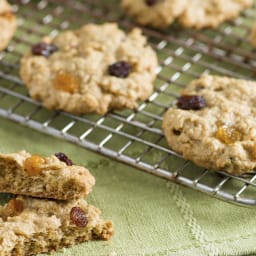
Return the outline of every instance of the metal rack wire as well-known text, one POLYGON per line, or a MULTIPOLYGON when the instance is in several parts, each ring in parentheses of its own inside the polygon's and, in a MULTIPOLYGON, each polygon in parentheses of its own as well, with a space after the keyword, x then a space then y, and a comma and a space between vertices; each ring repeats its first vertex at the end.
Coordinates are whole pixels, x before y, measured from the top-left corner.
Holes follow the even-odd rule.
POLYGON ((65 0, 61 1, 53 0, 34 1, 30 0, 13 0, 14 9, 19 17, 19 28, 8 49, 0 53, 0 116, 7 118, 40 131, 72 142, 89 149, 145 171, 176 182, 224 200, 242 205, 256 206, 256 174, 235 177, 227 173, 210 171, 197 167, 190 162, 186 161, 168 147, 161 130, 162 115, 174 102, 181 88, 185 86, 188 82, 204 73, 234 76, 240 78, 256 78, 256 53, 251 47, 247 39, 253 22, 256 17, 256 6, 247 10, 236 21, 224 23, 216 30, 195 31, 191 30, 183 30, 176 25, 162 31, 143 28, 144 32, 148 37, 151 44, 158 53, 160 64, 157 70, 158 75, 154 92, 146 102, 142 102, 136 111, 128 110, 112 112, 104 116, 91 115, 77 116, 68 113, 51 111, 47 110, 30 98, 19 77, 19 58, 35 43, 44 35, 55 35, 62 30, 70 28, 76 28, 87 22, 118 21, 125 30, 129 30, 134 24, 127 18, 123 17, 116 1, 112 0, 107 1, 95 0, 78 1, 65 0))

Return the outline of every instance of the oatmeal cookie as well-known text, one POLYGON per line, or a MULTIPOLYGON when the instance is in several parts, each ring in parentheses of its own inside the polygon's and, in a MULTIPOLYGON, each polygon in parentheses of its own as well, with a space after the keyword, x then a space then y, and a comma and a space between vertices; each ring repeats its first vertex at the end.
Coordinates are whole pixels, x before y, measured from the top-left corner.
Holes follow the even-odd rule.
POLYGON ((62 200, 70 200, 84 197, 91 192, 92 188, 95 183, 95 180, 88 170, 81 166, 73 165, 72 161, 66 157, 62 152, 48 157, 44 157, 37 155, 32 155, 24 150, 17 153, 7 154, 0 154, 0 192, 3 192, 22 195, 27 195, 35 197, 50 198, 62 200))
POLYGON ((16 29, 16 18, 14 14, 12 13, 11 8, 7 1, 5 0, 0 0, 0 44, 0 51, 7 47, 7 46, 13 35, 16 29))
POLYGON ((251 0, 225 0, 227 1, 219 0, 164 0, 122 0, 122 8, 130 15, 135 18, 137 22, 143 25, 147 25, 158 28, 163 28, 167 27, 177 19, 182 26, 189 28, 201 29, 206 27, 215 28, 224 21, 236 18, 242 10, 252 5, 253 1, 251 0))
POLYGON ((214 28, 218 26, 223 22, 227 20, 232 20, 239 16, 240 12, 246 8, 251 6, 253 2, 252 0, 204 0, 205 1, 197 0, 189 0, 182 14, 178 19, 182 26, 189 28, 193 28, 200 29, 207 27, 214 28))
POLYGON ((56 201, 52 201, 41 199, 34 199, 27 197, 19 197, 10 200, 6 205, 0 207, 0 250, 2 256, 9 256, 13 255, 18 256, 28 256, 43 253, 53 252, 62 248, 71 246, 85 241, 98 239, 103 240, 109 240, 114 233, 114 229, 111 221, 105 221, 100 218, 100 210, 93 206, 88 204, 82 199, 66 202, 56 201))
POLYGON ((174 150, 179 153, 186 159, 193 161, 198 165, 206 168, 218 170, 223 170, 236 175, 250 172, 256 167, 256 102, 255 98, 256 92, 256 83, 251 81, 241 80, 232 78, 206 75, 204 75, 197 80, 191 82, 183 91, 177 102, 177 107, 170 108, 164 116, 163 123, 163 130, 169 145, 174 150))
POLYGON ((186 0, 135 0, 137 1, 131 0, 122 0, 121 4, 123 9, 130 15, 135 18, 138 23, 142 25, 147 25, 158 28, 164 28, 169 26, 178 16, 182 14, 186 4, 186 0))
POLYGON ((95 112, 101 115, 112 109, 137 108, 137 100, 145 100, 151 95, 153 88, 153 82, 156 76, 155 70, 157 66, 157 58, 155 53, 151 47, 147 45, 147 40, 141 33, 140 29, 135 28, 128 35, 118 28, 117 24, 111 23, 100 25, 88 24, 77 30, 64 32, 54 38, 48 38, 44 41, 34 46, 30 52, 22 58, 20 74, 27 87, 32 98, 42 101, 43 105, 50 109, 64 110, 71 113, 80 114, 95 112))

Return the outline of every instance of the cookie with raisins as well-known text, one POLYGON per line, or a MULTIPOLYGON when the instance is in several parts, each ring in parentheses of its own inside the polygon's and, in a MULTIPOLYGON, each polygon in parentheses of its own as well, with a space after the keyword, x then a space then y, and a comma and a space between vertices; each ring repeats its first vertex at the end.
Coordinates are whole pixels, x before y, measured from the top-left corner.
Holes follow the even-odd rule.
POLYGON ((184 158, 192 161, 198 165, 206 168, 225 171, 237 175, 253 171, 256 166, 256 82, 218 76, 204 75, 200 78, 193 81, 182 91, 181 95, 177 100, 176 106, 169 109, 165 114, 163 120, 163 130, 168 143, 172 149, 181 154, 184 158))
POLYGON ((19 152, 10 154, 0 154, 0 192, 10 193, 14 194, 25 195, 42 198, 46 198, 62 200, 72 200, 84 197, 90 193, 95 183, 95 179, 87 169, 81 166, 76 165, 63 153, 59 153, 46 157, 39 155, 32 155, 24 150, 19 152))
POLYGON ((242 10, 252 5, 253 1, 251 0, 229 0, 225 1, 221 0, 166 0, 122 0, 121 4, 123 8, 130 16, 134 17, 139 24, 151 26, 157 28, 166 28, 176 20, 184 27, 200 29, 207 27, 214 28, 221 24, 224 21, 236 18, 242 10))
POLYGON ((13 36, 15 32, 17 24, 16 23, 16 18, 14 14, 12 13, 11 8, 11 7, 6 0, 0 0, 0 51, 6 48, 9 42, 13 36))
POLYGON ((186 4, 186 0, 135 0, 137 1, 131 0, 122 0, 121 4, 122 8, 140 24, 143 25, 148 25, 157 28, 163 28, 167 27, 175 21, 175 19, 179 17, 182 13, 184 9, 186 4))
POLYGON ((32 98, 41 101, 46 108, 58 110, 62 110, 76 114, 96 113, 102 115, 113 109, 136 108, 139 100, 145 101, 152 94, 153 88, 153 83, 156 77, 156 68, 158 64, 157 57, 154 51, 147 43, 147 39, 142 34, 140 29, 136 28, 127 34, 123 31, 114 23, 107 23, 102 25, 88 24, 77 30, 64 32, 54 38, 49 38, 44 41, 33 46, 30 52, 22 58, 20 74, 32 98))
POLYGON ((108 240, 113 236, 114 230, 112 222, 101 219, 100 214, 100 210, 92 205, 87 204, 86 200, 80 199, 67 202, 32 198, 20 196, 12 199, 3 206, 0 206, 0 247, 1 255, 35 255, 41 253, 51 253, 59 250, 65 247, 69 247, 76 244, 91 240, 108 240))
POLYGON ((215 28, 225 21, 234 19, 240 15, 241 11, 249 7, 253 4, 253 0, 208 0, 204 1, 198 0, 186 0, 187 2, 186 7, 181 15, 179 16, 178 21, 183 27, 190 28, 200 29, 205 28, 215 28))

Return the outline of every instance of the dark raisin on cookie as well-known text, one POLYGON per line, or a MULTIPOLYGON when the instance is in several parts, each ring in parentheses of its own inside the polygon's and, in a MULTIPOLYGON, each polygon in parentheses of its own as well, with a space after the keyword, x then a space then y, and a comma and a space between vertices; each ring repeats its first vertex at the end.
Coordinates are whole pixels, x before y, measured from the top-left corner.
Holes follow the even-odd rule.
POLYGON ((121 78, 125 78, 128 77, 131 71, 131 65, 128 63, 124 61, 119 61, 113 64, 108 67, 108 71, 109 75, 114 76, 121 78))
POLYGON ((68 166, 72 166, 73 164, 72 160, 70 160, 64 153, 58 152, 60 153, 55 153, 55 155, 60 161, 65 162, 68 166))
POLYGON ((174 135, 179 136, 181 135, 181 131, 176 129, 173 129, 172 131, 174 135))
POLYGON ((149 6, 152 6, 156 4, 159 0, 145 0, 145 4, 149 6))
POLYGON ((76 226, 81 227, 85 227, 87 225, 88 221, 88 220, 84 211, 79 207, 73 207, 70 212, 70 219, 76 226))
POLYGON ((206 103, 205 99, 201 96, 195 95, 183 95, 178 98, 177 104, 178 108, 186 110, 199 110, 205 107, 206 107, 206 103))
POLYGON ((48 57, 59 49, 58 48, 57 46, 53 44, 49 44, 44 42, 40 42, 40 43, 33 45, 31 50, 33 55, 40 55, 46 57, 48 57))

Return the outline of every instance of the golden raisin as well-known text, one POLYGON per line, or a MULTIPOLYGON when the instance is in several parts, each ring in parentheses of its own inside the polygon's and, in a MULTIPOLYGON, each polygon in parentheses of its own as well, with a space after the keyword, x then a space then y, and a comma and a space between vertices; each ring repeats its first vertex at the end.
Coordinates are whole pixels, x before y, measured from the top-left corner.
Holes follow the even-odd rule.
POLYGON ((41 166, 41 165, 45 163, 45 159, 42 157, 37 155, 33 155, 25 160, 24 165, 25 171, 26 171, 28 175, 36 175, 40 173, 42 171, 41 166))
POLYGON ((54 86, 57 90, 61 90, 72 94, 76 92, 78 90, 80 81, 78 77, 71 74, 67 72, 59 72, 55 77, 53 81, 54 85, 54 86))
POLYGON ((1 14, 0 15, 1 16, 6 19, 9 20, 13 19, 14 18, 14 14, 10 11, 5 11, 7 12, 4 12, 1 14))
POLYGON ((79 207, 73 207, 70 212, 70 219, 76 226, 80 227, 84 227, 86 226, 88 222, 85 212, 79 207))
POLYGON ((233 127, 229 127, 229 126, 224 125, 219 127, 216 133, 216 138, 223 142, 223 143, 228 144, 232 144, 236 142, 236 141, 240 141, 242 139, 242 135, 238 130, 233 127))
POLYGON ((24 209, 24 205, 23 200, 17 199, 11 199, 8 203, 5 208, 5 214, 7 217, 11 217, 19 215, 24 209))

